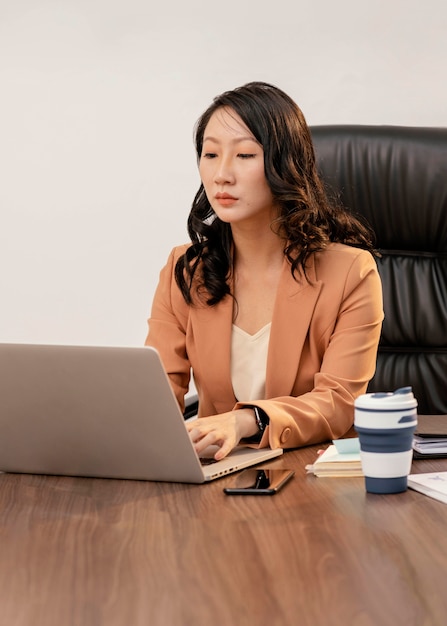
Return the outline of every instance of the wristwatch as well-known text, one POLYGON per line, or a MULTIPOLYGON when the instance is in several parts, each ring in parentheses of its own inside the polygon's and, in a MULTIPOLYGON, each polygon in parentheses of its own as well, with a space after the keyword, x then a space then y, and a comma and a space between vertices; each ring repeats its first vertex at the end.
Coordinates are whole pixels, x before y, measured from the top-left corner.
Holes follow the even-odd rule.
POLYGON ((256 406, 252 406, 251 408, 253 409, 256 421, 259 431, 261 435, 264 433, 266 427, 269 423, 269 418, 267 414, 263 410, 256 406))

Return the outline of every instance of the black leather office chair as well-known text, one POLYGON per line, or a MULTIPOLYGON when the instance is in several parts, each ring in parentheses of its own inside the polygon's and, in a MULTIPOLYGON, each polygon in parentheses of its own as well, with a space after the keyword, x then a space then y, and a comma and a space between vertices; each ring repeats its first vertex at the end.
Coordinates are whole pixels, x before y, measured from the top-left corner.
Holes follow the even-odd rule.
POLYGON ((311 128, 320 173, 330 189, 336 193, 343 204, 366 218, 375 231, 381 256, 377 262, 383 285, 385 317, 379 349, 376 374, 370 384, 369 391, 389 391, 411 384, 419 405, 418 410, 420 414, 447 414, 447 128, 431 128, 345 125, 341 126, 315 126, 311 128))

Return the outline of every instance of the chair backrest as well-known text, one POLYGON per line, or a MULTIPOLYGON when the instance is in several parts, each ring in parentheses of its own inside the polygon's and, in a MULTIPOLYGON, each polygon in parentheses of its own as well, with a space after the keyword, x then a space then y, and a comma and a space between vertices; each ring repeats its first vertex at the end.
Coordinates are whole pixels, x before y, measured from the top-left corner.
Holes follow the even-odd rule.
POLYGON ((447 414, 447 128, 342 125, 338 126, 315 126, 311 128, 319 170, 329 190, 336 194, 344 205, 366 218, 375 231, 377 247, 382 255, 377 262, 383 285, 385 317, 379 348, 376 373, 369 386, 369 391, 389 391, 411 384, 419 405, 418 410, 421 414, 447 414))

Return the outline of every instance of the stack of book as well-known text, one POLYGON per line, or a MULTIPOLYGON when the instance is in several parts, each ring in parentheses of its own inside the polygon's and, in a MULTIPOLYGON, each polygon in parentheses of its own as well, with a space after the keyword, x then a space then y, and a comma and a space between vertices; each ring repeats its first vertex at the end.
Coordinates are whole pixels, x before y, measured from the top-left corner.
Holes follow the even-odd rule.
POLYGON ((332 444, 318 456, 314 463, 306 466, 306 471, 313 474, 318 477, 350 477, 363 476, 361 465, 359 439, 355 438, 334 440, 332 444))
POLYGON ((413 446, 414 458, 438 458, 447 457, 447 415, 418 415, 418 423, 413 441, 413 446))

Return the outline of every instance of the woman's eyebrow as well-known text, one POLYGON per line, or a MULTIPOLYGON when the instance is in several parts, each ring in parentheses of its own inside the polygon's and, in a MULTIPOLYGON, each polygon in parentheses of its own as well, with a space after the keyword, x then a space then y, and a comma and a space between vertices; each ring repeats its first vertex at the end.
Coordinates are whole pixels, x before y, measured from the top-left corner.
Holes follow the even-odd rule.
MULTIPOLYGON (((231 140, 232 143, 239 143, 245 141, 251 141, 259 145, 257 141, 254 137, 247 135, 248 136, 243 136, 237 137, 231 140)), ((207 136, 203 138, 203 142, 208 141, 219 144, 220 143, 221 143, 219 139, 211 136, 207 136)))

